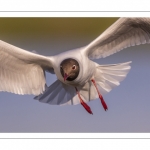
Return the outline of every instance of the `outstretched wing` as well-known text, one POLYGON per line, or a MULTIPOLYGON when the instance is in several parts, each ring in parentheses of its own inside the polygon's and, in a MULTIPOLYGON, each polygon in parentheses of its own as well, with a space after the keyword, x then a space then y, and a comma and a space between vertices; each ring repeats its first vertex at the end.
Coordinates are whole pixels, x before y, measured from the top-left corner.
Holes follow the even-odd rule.
POLYGON ((5 91, 17 94, 30 94, 39 95, 41 92, 42 94, 45 89, 45 82, 46 84, 45 77, 45 70, 49 71, 50 72, 53 70, 52 65, 52 58, 48 57, 46 57, 33 53, 24 50, 14 46, 2 41, 0 41, 0 91, 5 91))
POLYGON ((150 43, 150 18, 120 18, 105 31, 97 38, 83 49, 88 57, 92 59, 103 58, 101 57, 106 57, 119 51, 128 47, 142 44, 149 43, 150 43))

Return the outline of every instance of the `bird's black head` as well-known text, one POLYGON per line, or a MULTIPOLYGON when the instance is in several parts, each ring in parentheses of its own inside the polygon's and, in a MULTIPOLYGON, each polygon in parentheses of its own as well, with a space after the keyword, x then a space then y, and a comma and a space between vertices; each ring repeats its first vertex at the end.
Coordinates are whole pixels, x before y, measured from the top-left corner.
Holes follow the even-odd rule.
POLYGON ((66 80, 71 81, 75 80, 78 76, 80 69, 79 64, 75 59, 69 58, 64 60, 63 60, 60 65, 60 70, 61 74, 64 79, 64 82, 66 80))

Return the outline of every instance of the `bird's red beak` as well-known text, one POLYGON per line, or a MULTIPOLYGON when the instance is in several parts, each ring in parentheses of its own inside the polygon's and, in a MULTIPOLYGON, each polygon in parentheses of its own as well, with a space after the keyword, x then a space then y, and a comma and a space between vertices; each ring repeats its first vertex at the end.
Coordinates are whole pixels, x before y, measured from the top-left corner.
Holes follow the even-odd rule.
POLYGON ((69 77, 65 72, 64 74, 64 81, 67 81, 65 80, 69 77))

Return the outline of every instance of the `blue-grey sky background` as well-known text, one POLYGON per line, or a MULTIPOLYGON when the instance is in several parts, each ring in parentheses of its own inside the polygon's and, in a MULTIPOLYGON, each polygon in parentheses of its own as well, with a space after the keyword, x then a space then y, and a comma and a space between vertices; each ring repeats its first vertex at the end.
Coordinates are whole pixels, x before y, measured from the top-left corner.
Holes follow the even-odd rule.
MULTIPOLYGON (((108 106, 108 110, 106 113, 103 109, 99 99, 97 99, 88 103, 93 112, 93 115, 88 114, 81 105, 69 106, 71 105, 61 106, 57 106, 41 103, 38 101, 33 99, 34 95, 24 95, 26 96, 17 95, 5 92, 0 92, 0 132, 39 132, 37 133, 45 132, 49 133, 53 132, 66 133, 70 132, 85 133, 85 132, 92 133, 98 133, 105 132, 109 133, 128 132, 132 133, 137 132, 150 132, 150 79, 149 81, 150 73, 149 65, 150 63, 150 45, 142 45, 125 49, 117 53, 106 58, 94 60, 100 64, 108 64, 121 63, 129 61, 132 61, 131 67, 132 67, 129 73, 123 82, 109 93, 103 96, 108 106)), ((11 44, 30 51, 35 50, 40 54, 45 55, 53 55, 68 50, 84 46, 96 38, 118 18, 0 18, 0 39, 11 44)), ((49 85, 55 81, 56 77, 55 75, 47 74, 47 81, 49 85)))

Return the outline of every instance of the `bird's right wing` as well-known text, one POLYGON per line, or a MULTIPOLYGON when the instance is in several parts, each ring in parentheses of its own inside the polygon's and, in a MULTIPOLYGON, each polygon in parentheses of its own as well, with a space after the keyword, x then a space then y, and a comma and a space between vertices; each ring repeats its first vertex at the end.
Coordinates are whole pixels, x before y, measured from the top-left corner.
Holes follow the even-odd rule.
POLYGON ((46 84, 45 77, 45 72, 46 70, 50 72, 53 70, 52 59, 53 58, 43 56, 33 53, 24 50, 14 46, 2 41, 0 41, 0 91, 5 91, 17 94, 30 94, 37 95, 42 94, 45 89, 45 82, 46 84))

